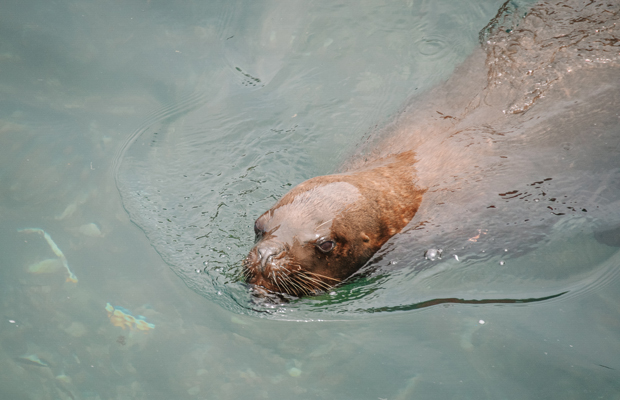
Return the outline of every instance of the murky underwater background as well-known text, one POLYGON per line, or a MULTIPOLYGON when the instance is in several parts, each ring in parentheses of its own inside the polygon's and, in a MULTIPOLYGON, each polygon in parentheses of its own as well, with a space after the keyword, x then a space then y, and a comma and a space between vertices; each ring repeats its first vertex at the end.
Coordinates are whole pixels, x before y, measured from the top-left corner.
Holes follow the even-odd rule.
MULTIPOLYGON (((454 68, 478 46, 478 33, 502 6, 499 1, 319 2, 156 2, 106 3, 4 2, 0 16, 0 303, 0 397, 10 399, 207 399, 236 398, 441 399, 620 398, 620 304, 617 248, 600 244, 588 235, 576 235, 530 254, 533 260, 553 265, 544 280, 524 277, 509 289, 531 295, 570 291, 578 284, 587 288, 575 294, 529 304, 438 305, 407 312, 354 313, 351 304, 335 313, 340 297, 355 298, 355 285, 330 297, 293 304, 263 316, 248 307, 243 286, 235 281, 235 265, 253 245, 252 221, 293 185, 310 177, 334 171, 365 137, 399 110, 407 99, 448 78, 454 68)), ((480 282, 458 273, 442 278, 440 286, 410 287, 391 287, 396 304, 404 291, 419 291, 449 297, 485 293, 484 283, 510 270, 494 261, 479 270, 480 282)), ((360 295, 359 308, 369 310, 378 305, 360 295)))

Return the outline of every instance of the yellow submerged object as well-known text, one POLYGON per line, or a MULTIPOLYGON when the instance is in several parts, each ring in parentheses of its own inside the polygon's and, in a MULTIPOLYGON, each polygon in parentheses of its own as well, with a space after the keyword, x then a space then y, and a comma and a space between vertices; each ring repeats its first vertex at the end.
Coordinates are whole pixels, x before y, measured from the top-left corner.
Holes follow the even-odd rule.
POLYGON ((105 308, 108 314, 110 321, 114 326, 121 327, 123 330, 127 328, 132 331, 148 332, 150 330, 155 328, 154 324, 147 322, 145 317, 140 315, 134 317, 129 310, 119 306, 115 307, 108 302, 105 308))

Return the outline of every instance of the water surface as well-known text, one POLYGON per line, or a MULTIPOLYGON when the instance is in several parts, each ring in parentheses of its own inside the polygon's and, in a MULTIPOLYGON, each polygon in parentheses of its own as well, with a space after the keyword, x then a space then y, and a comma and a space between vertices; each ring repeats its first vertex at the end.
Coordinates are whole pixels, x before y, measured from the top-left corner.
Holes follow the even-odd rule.
POLYGON ((243 285, 235 281, 234 267, 252 246, 252 221, 290 187, 307 178, 334 171, 379 127, 399 112, 410 98, 446 80, 478 45, 478 33, 496 13, 502 2, 458 1, 386 3, 366 2, 216 2, 173 5, 163 2, 97 4, 63 1, 51 5, 46 2, 8 2, 2 7, 0 45, 0 135, 0 228, 2 243, 0 277, 0 392, 3 398, 27 399, 314 398, 370 399, 447 398, 613 398, 619 391, 618 251, 580 224, 565 224, 549 245, 527 254, 533 264, 553 266, 528 278, 528 258, 499 265, 503 259, 463 259, 464 269, 449 268, 456 259, 442 259, 448 273, 413 274, 404 267, 370 279, 411 282, 412 286, 389 286, 395 303, 413 291, 421 301, 440 298, 527 298, 568 291, 572 294, 534 303, 446 304, 396 312, 372 307, 385 305, 385 290, 377 303, 366 291, 363 279, 330 297, 306 301, 263 318, 248 309, 243 285), (143 319, 155 327, 141 330, 139 320, 109 318, 105 305, 143 319), (78 282, 68 282, 63 257, 78 282), (56 248, 38 231, 21 231, 30 228, 44 229, 56 248), (343 298, 348 302, 344 313, 337 312, 343 298), (480 273, 464 274, 470 266, 480 273))

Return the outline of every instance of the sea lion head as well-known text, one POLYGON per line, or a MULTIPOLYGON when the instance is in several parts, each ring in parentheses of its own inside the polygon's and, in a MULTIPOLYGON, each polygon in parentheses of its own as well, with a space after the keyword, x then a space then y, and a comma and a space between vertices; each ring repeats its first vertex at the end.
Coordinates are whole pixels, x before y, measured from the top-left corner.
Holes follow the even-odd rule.
POLYGON ((243 272, 246 282, 263 288, 270 292, 285 293, 296 296, 310 295, 322 292, 342 281, 363 266, 386 241, 405 226, 414 215, 419 203, 414 201, 397 188, 393 188, 386 194, 386 188, 373 185, 372 175, 354 173, 323 176, 313 178, 298 185, 278 201, 273 207, 258 218, 255 223, 256 244, 243 262, 243 272), (396 197, 400 197, 399 204, 390 204, 396 197), (404 211, 402 203, 411 201, 404 211))

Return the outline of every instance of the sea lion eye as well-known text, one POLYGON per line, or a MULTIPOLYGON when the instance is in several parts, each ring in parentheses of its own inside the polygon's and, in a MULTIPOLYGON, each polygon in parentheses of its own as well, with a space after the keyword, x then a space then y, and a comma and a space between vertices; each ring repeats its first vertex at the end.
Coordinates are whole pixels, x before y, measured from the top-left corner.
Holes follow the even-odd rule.
POLYGON ((322 242, 316 246, 321 250, 321 251, 326 253, 331 251, 335 247, 335 243, 332 241, 328 241, 330 240, 322 242))

